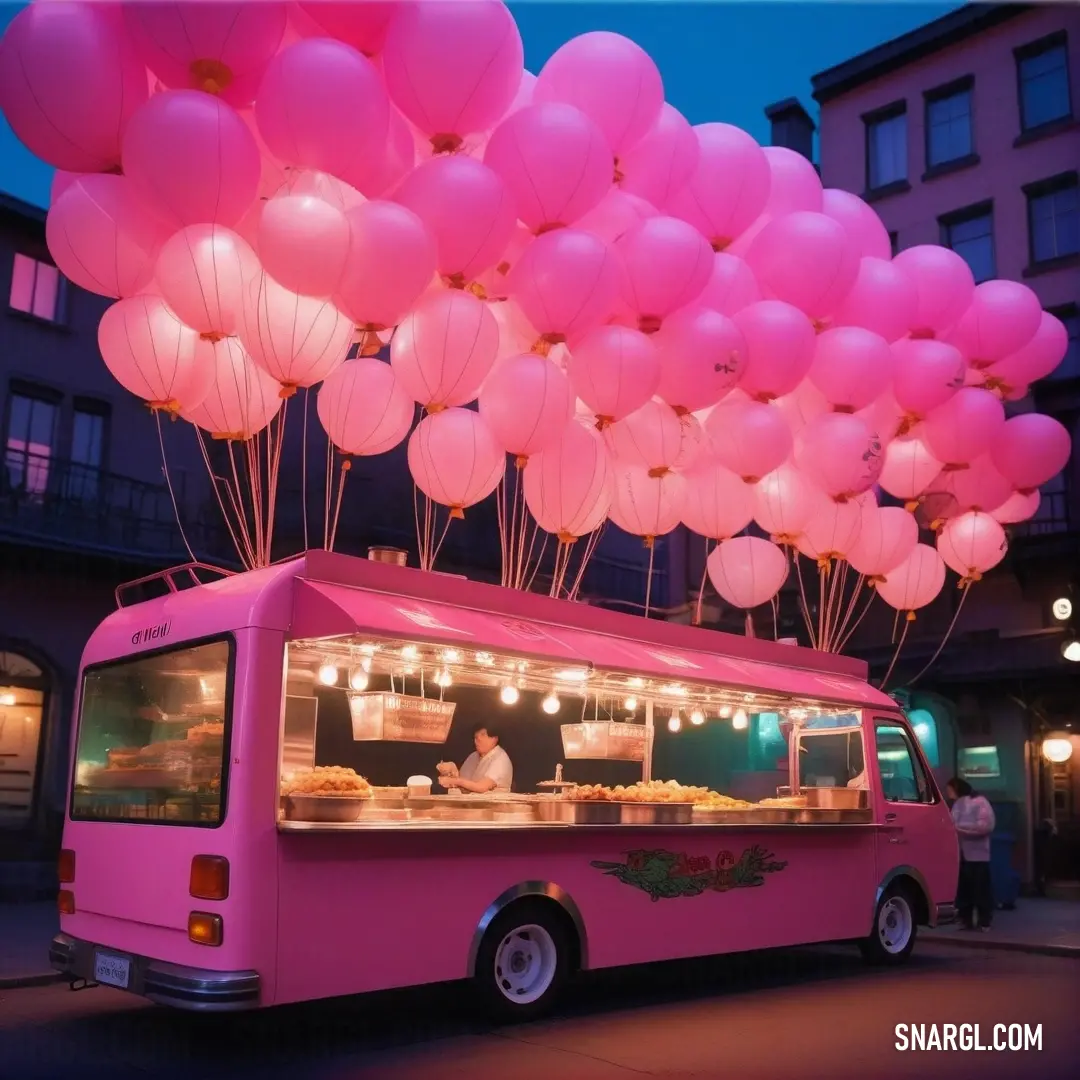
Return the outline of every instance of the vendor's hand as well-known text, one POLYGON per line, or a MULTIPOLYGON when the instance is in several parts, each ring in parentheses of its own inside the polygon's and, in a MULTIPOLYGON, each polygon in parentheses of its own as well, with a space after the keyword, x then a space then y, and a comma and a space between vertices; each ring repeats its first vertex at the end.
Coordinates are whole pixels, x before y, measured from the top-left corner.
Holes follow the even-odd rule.
POLYGON ((444 775, 439 777, 439 782, 441 786, 448 789, 456 787, 459 785, 459 781, 457 777, 446 776, 444 775))

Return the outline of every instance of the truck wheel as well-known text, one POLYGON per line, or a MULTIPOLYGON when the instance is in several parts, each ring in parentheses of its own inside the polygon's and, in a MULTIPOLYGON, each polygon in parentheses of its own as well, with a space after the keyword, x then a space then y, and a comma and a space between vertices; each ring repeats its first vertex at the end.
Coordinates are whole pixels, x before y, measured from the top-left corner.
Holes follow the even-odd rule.
POLYGON ((884 892, 876 910, 873 927, 870 934, 859 943, 864 959, 869 963, 880 965, 893 965, 905 962, 913 950, 917 933, 917 928, 913 905, 907 891, 902 886, 892 886, 884 892))
POLYGON ((474 980, 485 1013, 500 1022, 527 1022, 544 1014, 554 1005, 569 975, 571 960, 571 942, 562 921, 542 905, 521 903, 509 908, 494 919, 484 937, 477 955, 474 980))

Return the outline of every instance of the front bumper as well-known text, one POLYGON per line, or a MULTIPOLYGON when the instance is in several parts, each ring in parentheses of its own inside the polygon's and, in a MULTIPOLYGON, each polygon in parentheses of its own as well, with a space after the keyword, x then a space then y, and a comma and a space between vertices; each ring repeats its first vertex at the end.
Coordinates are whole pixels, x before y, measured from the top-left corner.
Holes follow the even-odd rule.
MULTIPOLYGON (((222 972, 177 965, 109 948, 104 951, 126 957, 130 962, 130 975, 127 990, 160 1004, 193 1011, 235 1011, 254 1008, 260 1004, 260 976, 254 971, 222 972)), ((72 979, 94 983, 96 945, 62 933, 53 938, 50 948, 50 966, 72 979)))
POLYGON ((933 926, 943 926, 948 925, 956 921, 957 917, 957 909, 954 903, 940 903, 936 905, 936 917, 933 926))

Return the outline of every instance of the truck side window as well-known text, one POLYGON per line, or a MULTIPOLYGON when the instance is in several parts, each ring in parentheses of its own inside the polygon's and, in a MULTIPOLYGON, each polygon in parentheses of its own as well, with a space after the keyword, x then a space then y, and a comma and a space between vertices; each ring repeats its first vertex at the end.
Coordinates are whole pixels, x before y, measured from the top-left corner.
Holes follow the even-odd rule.
POLYGON ((915 751, 908 734, 902 727, 886 724, 878 724, 876 728, 876 749, 883 792, 887 801, 921 803, 929 803, 933 801, 932 789, 915 751))

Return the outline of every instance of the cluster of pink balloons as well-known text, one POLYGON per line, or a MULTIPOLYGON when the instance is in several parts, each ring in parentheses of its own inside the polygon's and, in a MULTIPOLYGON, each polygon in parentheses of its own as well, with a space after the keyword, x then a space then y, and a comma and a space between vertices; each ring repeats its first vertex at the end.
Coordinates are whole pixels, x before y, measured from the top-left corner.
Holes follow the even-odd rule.
POLYGON ((811 163, 785 148, 762 148, 746 133, 722 122, 692 126, 667 102, 657 65, 628 38, 600 31, 569 40, 535 77, 524 70, 521 36, 502 0, 284 4, 205 1, 197 4, 34 3, 14 17, 0 45, 0 107, 22 142, 58 170, 46 232, 57 266, 78 285, 116 300, 100 324, 101 355, 119 382, 157 408, 174 411, 222 438, 248 439, 268 424, 295 389, 320 386, 317 412, 332 441, 344 455, 380 455, 408 439, 408 463, 418 488, 456 514, 493 493, 511 456, 535 521, 567 543, 609 521, 649 542, 682 524, 719 544, 708 561, 714 585, 728 602, 748 609, 773 598, 789 571, 788 547, 824 565, 845 559, 897 608, 914 611, 938 594, 946 565, 971 581, 1005 554, 1004 526, 1035 514, 1039 488, 1066 465, 1070 437, 1052 418, 1004 408, 1056 367, 1068 346, 1064 328, 1021 283, 974 280, 965 262, 950 250, 923 245, 892 256, 888 234, 871 208, 853 194, 823 187, 811 163), (935 544, 919 544, 919 505, 935 544), (390 364, 369 354, 390 342, 390 364))

